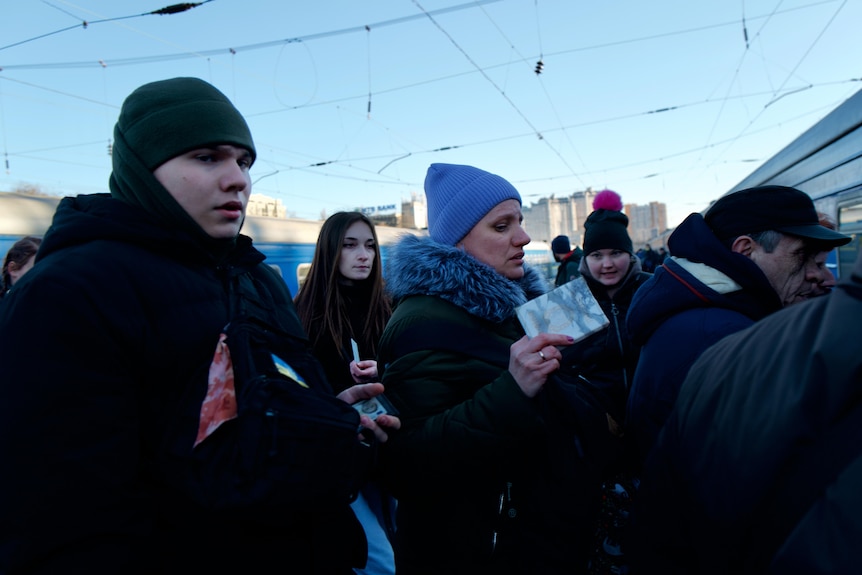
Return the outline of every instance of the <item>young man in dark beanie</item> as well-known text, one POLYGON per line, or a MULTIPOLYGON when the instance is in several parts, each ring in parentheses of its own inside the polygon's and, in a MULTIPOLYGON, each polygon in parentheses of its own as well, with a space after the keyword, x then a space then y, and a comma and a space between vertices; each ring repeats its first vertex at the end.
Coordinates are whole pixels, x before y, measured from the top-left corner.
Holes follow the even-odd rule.
MULTIPOLYGON (((211 449, 246 416, 241 375, 235 389, 230 353, 232 342, 222 338, 237 309, 263 309, 271 331, 283 334, 277 342, 302 359, 309 351, 286 285, 240 231, 251 189, 249 170, 257 154, 246 122, 229 100, 210 84, 196 78, 176 78, 143 85, 126 98, 115 128, 110 193, 63 198, 45 236, 34 268, 10 294, 0 313, 0 364, 5 368, 0 388, 0 541, 0 572, 113 574, 195 572, 261 573, 280 563, 296 573, 352 573, 351 567, 364 565, 365 540, 347 502, 323 503, 312 512, 276 505, 208 505, 192 487, 211 478, 180 474, 170 462, 193 460, 219 472, 218 461, 206 460, 211 449)), ((380 383, 351 388, 338 397, 349 403, 381 393, 380 383)), ((366 417, 360 422, 385 441, 386 432, 366 417)), ((398 427, 398 419, 381 416, 380 425, 398 427)), ((328 391, 325 380, 304 382, 328 391)), ((302 480, 283 489, 303 491, 302 480)))
POLYGON ((646 457, 673 406, 683 379, 703 351, 724 337, 748 327, 755 322, 809 294, 826 277, 818 254, 849 242, 849 237, 820 225, 813 202, 803 191, 783 186, 760 186, 725 195, 703 214, 690 214, 667 240, 672 255, 637 292, 627 318, 629 332, 636 343, 643 346, 628 402, 627 431, 638 445, 642 463, 646 457))

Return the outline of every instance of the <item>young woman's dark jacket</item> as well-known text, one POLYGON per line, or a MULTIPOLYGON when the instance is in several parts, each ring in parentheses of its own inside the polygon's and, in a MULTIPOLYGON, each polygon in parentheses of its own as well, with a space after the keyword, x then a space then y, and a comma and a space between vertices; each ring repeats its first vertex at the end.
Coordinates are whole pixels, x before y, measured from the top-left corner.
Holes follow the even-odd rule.
POLYGON ((286 286, 242 234, 218 262, 198 238, 105 194, 63 199, 39 252, 38 263, 21 281, 0 311, 0 363, 3 367, 0 402, 0 457, 4 470, 0 475, 0 571, 7 573, 159 573, 184 572, 260 572, 280 563, 299 573, 345 572, 352 556, 364 560, 364 537, 347 504, 300 515, 289 509, 270 509, 265 515, 237 517, 197 507, 164 483, 157 460, 176 402, 194 401, 199 406, 208 388, 204 369, 211 363, 219 336, 228 320, 232 293, 271 311, 271 320, 299 339, 305 339, 286 286))
POLYGON ((634 257, 630 268, 613 297, 609 296, 607 288, 591 276, 586 256, 582 261, 579 271, 609 320, 608 328, 592 335, 582 341, 563 349, 563 370, 583 376, 596 390, 597 395, 606 404, 608 413, 621 427, 624 423, 626 401, 640 353, 640 347, 633 344, 625 324, 625 319, 635 293, 652 275, 642 271, 639 259, 634 257))
POLYGON ((704 350, 726 336, 750 326, 756 321, 781 308, 781 302, 765 275, 752 260, 727 248, 715 237, 700 214, 691 214, 670 236, 668 243, 673 254, 636 293, 627 316, 627 328, 635 344, 642 347, 627 405, 627 432, 638 445, 641 459, 645 458, 673 406, 680 387, 691 366, 704 350))
POLYGON ((587 541, 578 521, 560 522, 554 512, 582 496, 578 485, 570 482, 563 497, 538 491, 551 466, 572 456, 558 453, 558 460, 550 461, 542 391, 537 398, 526 397, 507 369, 510 346, 525 334, 514 313, 515 307, 545 292, 548 287, 535 271, 527 267, 521 281, 511 281, 459 249, 408 235, 388 253, 387 286, 397 306, 381 339, 378 360, 387 395, 401 412, 402 428, 381 450, 387 481, 397 499, 396 564, 399 574, 424 573, 486 574, 579 572, 579 545, 587 541))
MULTIPOLYGON (((337 394, 356 384, 350 373, 349 364, 353 358, 349 332, 345 332, 343 341, 336 343, 324 332, 313 346, 313 352, 322 364, 328 380, 337 394)), ((369 353, 376 347, 367 341, 363 341, 361 337, 355 334, 362 334, 366 319, 366 313, 370 306, 371 284, 370 280, 356 282, 352 285, 343 285, 339 288, 344 296, 351 329, 355 337, 360 355, 360 359, 373 359, 373 353, 369 353)))

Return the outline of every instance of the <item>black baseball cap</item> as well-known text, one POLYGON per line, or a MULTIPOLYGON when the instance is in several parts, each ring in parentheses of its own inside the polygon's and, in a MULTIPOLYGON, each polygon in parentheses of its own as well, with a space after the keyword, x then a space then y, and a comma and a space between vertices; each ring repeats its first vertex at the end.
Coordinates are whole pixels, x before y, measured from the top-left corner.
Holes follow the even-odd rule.
POLYGON ((769 185, 750 188, 728 194, 718 199, 707 211, 704 216, 706 223, 720 240, 727 240, 743 235, 772 230, 813 240, 831 248, 847 244, 851 241, 850 237, 820 225, 816 209, 810 197, 800 190, 786 186, 769 185))

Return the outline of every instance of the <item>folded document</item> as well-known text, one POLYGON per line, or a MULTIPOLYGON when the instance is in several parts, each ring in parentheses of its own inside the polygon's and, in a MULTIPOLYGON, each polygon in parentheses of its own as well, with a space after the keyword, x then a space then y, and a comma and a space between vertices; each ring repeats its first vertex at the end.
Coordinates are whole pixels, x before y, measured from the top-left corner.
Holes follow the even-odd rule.
POLYGON ((608 319, 582 276, 566 283, 559 287, 516 308, 516 314, 528 336, 534 337, 541 332, 570 335, 576 342, 610 325, 608 319))

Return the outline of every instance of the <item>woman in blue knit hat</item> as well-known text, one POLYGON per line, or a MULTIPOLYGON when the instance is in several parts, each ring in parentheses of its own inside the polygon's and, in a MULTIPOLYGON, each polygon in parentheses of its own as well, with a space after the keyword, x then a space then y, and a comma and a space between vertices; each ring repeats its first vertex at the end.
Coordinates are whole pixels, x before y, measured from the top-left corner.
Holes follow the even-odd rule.
POLYGON ((545 471, 544 449, 546 429, 541 416, 541 393, 549 375, 559 368, 560 347, 573 342, 568 336, 547 333, 528 339, 515 316, 516 307, 545 292, 548 286, 538 273, 525 264, 523 247, 531 240, 522 226, 521 196, 504 178, 468 165, 431 164, 425 180, 430 238, 406 236, 388 252, 387 285, 396 307, 379 343, 378 364, 387 395, 400 412, 403 427, 381 450, 385 478, 399 502, 396 521, 395 554, 398 575, 418 573, 474 574, 541 573, 549 555, 542 550, 543 531, 552 527, 538 512, 532 512, 535 477, 545 471))

